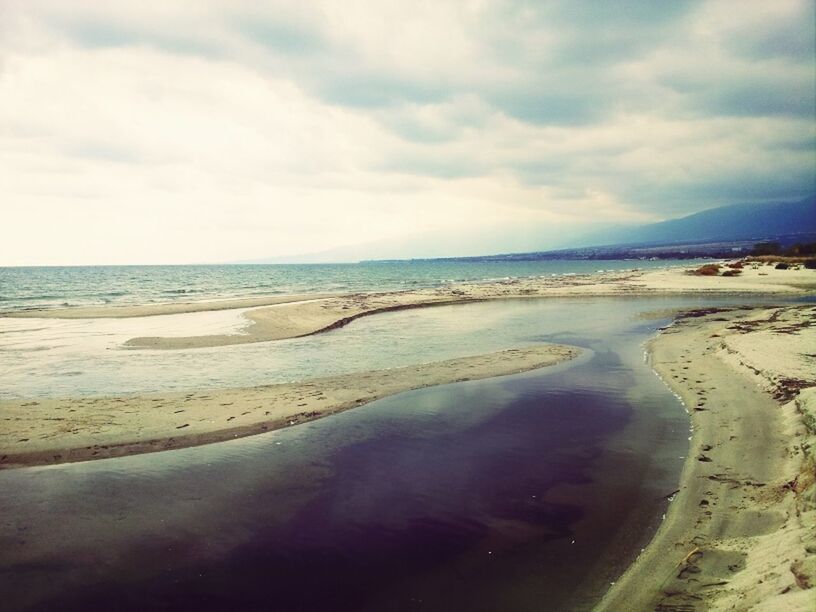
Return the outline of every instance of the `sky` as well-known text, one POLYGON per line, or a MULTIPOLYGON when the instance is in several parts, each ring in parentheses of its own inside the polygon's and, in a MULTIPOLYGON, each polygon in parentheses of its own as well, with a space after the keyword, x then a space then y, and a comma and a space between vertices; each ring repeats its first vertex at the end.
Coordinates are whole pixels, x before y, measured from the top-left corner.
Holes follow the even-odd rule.
POLYGON ((429 1, 152 2, 0 0, 0 265, 43 265, 228 262, 320 252, 394 256, 440 256, 555 248, 605 226, 655 222, 726 204, 800 199, 816 193, 816 20, 813 0, 693 2, 429 1))

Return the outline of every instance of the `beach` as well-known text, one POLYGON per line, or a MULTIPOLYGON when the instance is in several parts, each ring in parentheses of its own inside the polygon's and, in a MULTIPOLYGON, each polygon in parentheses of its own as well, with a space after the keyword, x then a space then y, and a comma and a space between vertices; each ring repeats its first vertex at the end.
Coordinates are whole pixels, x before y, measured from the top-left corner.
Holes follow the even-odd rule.
POLYGON ((598 610, 812 610, 816 580, 816 465, 814 458, 816 399, 816 364, 812 352, 816 344, 816 307, 812 306, 766 309, 742 309, 684 314, 649 345, 650 359, 657 373, 681 397, 690 414, 693 430, 688 457, 666 518, 650 545, 605 597, 598 610))
MULTIPOLYGON (((599 603, 600 610, 810 609, 816 577, 816 492, 813 454, 816 390, 814 359, 816 308, 810 305, 756 306, 746 305, 655 313, 655 319, 672 315, 673 321, 646 347, 651 366, 688 409, 692 429, 690 446, 676 492, 665 491, 672 502, 653 540, 599 603)), ((0 400, 0 467, 11 468, 107 458, 203 445, 291 427, 412 389, 525 372, 572 360, 586 351, 562 342, 541 344, 416 365, 252 387, 96 397, 30 398, 0 400)), ((132 337, 122 344, 131 351, 207 349, 300 337, 331 330, 368 315, 434 306, 546 298, 606 300, 656 296, 747 296, 765 304, 810 293, 816 288, 816 274, 811 270, 778 270, 768 265, 755 265, 735 277, 690 275, 682 268, 454 284, 434 289, 342 295, 301 295, 202 302, 19 311, 4 316, 32 319, 133 318, 245 308, 246 326, 235 332, 207 335, 132 337)))

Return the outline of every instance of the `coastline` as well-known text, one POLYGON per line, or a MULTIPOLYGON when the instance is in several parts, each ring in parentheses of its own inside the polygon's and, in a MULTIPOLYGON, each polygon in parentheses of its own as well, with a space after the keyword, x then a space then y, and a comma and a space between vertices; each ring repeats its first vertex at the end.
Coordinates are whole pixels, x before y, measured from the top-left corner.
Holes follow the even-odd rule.
POLYGON ((763 293, 782 295, 799 293, 803 288, 796 283, 813 282, 815 275, 810 271, 803 272, 747 269, 745 277, 725 278, 687 275, 685 269, 674 268, 653 272, 620 272, 570 276, 547 279, 522 279, 490 283, 464 284, 430 290, 337 296, 305 302, 299 301, 250 310, 244 315, 249 323, 243 333, 178 337, 138 337, 129 339, 125 344, 126 348, 170 350, 204 348, 271 341, 311 335, 339 328, 359 318, 385 312, 426 307, 461 304, 488 300, 575 297, 593 298, 656 295, 722 294, 763 293))
POLYGON ((653 271, 608 272, 585 275, 519 279, 485 283, 466 283, 431 289, 397 292, 362 293, 330 296, 304 295, 141 306, 120 306, 52 309, 4 312, 0 316, 20 318, 119 318, 255 307, 244 314, 249 325, 240 333, 171 337, 148 336, 129 338, 124 347, 136 349, 179 350, 264 342, 306 336, 335 329, 361 317, 389 311, 490 300, 571 297, 593 298, 597 297, 764 294, 775 295, 795 295, 816 287, 816 274, 809 270, 777 270, 770 266, 748 266, 738 277, 688 275, 685 268, 670 268, 653 271))
POLYGON ((698 312, 681 317, 650 343, 649 351, 655 371, 683 401, 690 413, 693 432, 679 487, 662 524, 646 549, 607 593, 595 610, 811 609, 816 578, 816 481, 813 450, 816 445, 816 367, 805 351, 816 345, 816 306, 698 312))
MULTIPOLYGON (((690 409, 693 434, 677 494, 651 543, 598 604, 597 610, 642 609, 808 609, 816 579, 816 538, 811 537, 816 521, 816 491, 813 455, 816 414, 816 372, 794 363, 797 377, 791 377, 791 355, 816 345, 813 326, 816 310, 813 306, 705 309, 680 318, 648 345, 653 368, 690 409)), ((0 434, 0 469, 96 459, 199 445, 262 433, 319 418, 409 389, 523 372, 576 357, 581 349, 559 345, 545 345, 427 364, 253 388, 121 397, 0 401, 0 414, 7 425, 0 434)), ((526 279, 416 291, 324 297, 282 296, 245 314, 252 324, 246 334, 176 338, 136 338, 126 343, 133 348, 174 349, 259 342, 330 330, 359 317, 389 310, 513 298, 723 295, 794 296, 816 289, 814 272, 782 270, 763 265, 735 278, 692 276, 678 270, 602 274, 551 279, 526 279)), ((117 306, 68 318, 169 315, 154 304, 150 314, 126 314, 117 306)), ((247 307, 244 301, 199 302, 191 312, 247 307)), ((61 311, 13 315, 62 318, 61 311)))
POLYGON ((0 431, 0 469, 91 460, 195 446, 263 433, 302 423, 364 405, 377 399, 412 389, 519 373, 554 365, 578 357, 584 349, 556 344, 541 344, 480 355, 403 367, 248 388, 114 397, 0 400, 0 412, 4 425, 0 431))

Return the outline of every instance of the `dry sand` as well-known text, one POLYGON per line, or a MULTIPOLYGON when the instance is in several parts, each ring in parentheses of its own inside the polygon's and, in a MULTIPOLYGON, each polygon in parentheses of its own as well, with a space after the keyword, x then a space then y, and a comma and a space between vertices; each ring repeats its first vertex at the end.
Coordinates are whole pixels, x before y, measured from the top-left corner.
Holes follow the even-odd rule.
POLYGON ((582 349, 562 345, 542 344, 481 355, 404 367, 249 388, 134 396, 0 401, 0 468, 79 461, 193 446, 266 432, 312 420, 365 404, 379 398, 408 390, 449 383, 512 374, 553 365, 576 357, 582 349))
POLYGON ((694 431, 679 490, 656 537, 598 606, 597 610, 814 610, 816 604, 816 505, 816 358, 816 307, 810 305, 759 310, 743 309, 682 318, 651 342, 650 350, 654 368, 689 408, 694 431))
POLYGON ((770 265, 747 266, 741 276, 726 278, 688 275, 683 267, 644 272, 640 271, 616 272, 542 278, 515 279, 488 283, 471 283, 404 292, 366 293, 326 297, 304 295, 283 297, 127 307, 66 308, 5 313, 5 316, 65 318, 129 317, 256 306, 268 299, 267 305, 247 312, 248 325, 241 333, 177 337, 139 337, 128 340, 125 345, 132 348, 167 349, 188 349, 269 341, 308 335, 340 327, 357 318, 386 311, 496 299, 557 297, 596 297, 638 295, 741 294, 793 294, 816 289, 816 270, 776 270, 770 265))

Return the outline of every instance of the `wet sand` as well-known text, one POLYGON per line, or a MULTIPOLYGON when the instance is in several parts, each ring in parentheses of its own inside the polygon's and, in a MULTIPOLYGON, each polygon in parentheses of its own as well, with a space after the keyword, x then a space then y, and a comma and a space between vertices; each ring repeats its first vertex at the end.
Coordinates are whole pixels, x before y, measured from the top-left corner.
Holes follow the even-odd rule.
POLYGON ((225 389, 197 392, 131 396, 0 401, 0 468, 81 461, 194 446, 266 432, 302 423, 366 404, 376 399, 408 390, 449 383, 513 374, 553 365, 577 357, 582 349, 554 344, 542 344, 481 355, 404 367, 242 389, 225 389))
POLYGON ((816 438, 816 306, 764 309, 741 309, 682 317, 651 342, 650 351, 654 369, 683 400, 691 414, 693 437, 677 494, 660 529, 648 547, 605 597, 597 610, 812 610, 816 595, 816 472, 813 449, 816 438))

